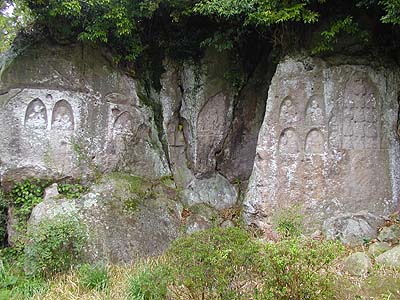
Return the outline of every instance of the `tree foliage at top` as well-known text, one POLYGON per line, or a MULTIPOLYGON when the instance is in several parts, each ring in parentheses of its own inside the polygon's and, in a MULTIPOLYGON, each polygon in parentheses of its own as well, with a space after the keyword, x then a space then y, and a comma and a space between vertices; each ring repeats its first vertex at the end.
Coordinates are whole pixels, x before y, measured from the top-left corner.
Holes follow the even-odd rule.
MULTIPOLYGON (((199 47, 213 45, 220 49, 227 49, 237 47, 257 36, 256 41, 272 42, 274 47, 282 49, 295 45, 308 48, 313 47, 313 52, 318 53, 333 50, 341 35, 355 36, 361 42, 368 42, 370 38, 381 37, 383 32, 386 37, 399 30, 397 26, 400 22, 400 0, 184 0, 14 0, 14 7, 28 7, 36 25, 46 29, 52 37, 59 41, 68 42, 78 40, 106 44, 115 52, 117 58, 124 61, 135 61, 145 51, 160 49, 180 54, 193 54, 199 47), (307 39, 311 35, 317 35, 317 45, 307 39), (294 38, 304 44, 293 43, 294 38)), ((17 17, 13 19, 4 14, 4 8, 12 3, 8 0, 1 0, 0 6, 2 12, 0 24, 3 34, 18 26, 17 17)), ((395 41, 390 42, 397 47, 395 41)), ((19 11, 20 15, 27 12, 19 11)))

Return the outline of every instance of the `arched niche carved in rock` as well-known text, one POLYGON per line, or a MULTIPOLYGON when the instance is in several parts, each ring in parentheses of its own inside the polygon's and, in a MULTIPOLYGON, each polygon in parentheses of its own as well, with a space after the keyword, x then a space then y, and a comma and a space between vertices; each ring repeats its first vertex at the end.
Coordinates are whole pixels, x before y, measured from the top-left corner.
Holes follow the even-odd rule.
POLYGON ((47 127, 47 123, 48 121, 46 108, 43 102, 39 99, 35 99, 29 103, 26 110, 24 123, 25 127, 36 129, 46 129, 47 127))
POLYGON ((319 129, 312 129, 307 135, 305 145, 305 153, 308 154, 323 154, 324 150, 324 139, 323 135, 319 129))
POLYGON ((306 110, 305 116, 306 125, 310 126, 317 125, 323 125, 324 123, 324 112, 322 100, 320 97, 312 96, 308 102, 306 110))
POLYGON ((353 76, 346 85, 344 96, 343 115, 343 149, 356 149, 377 148, 379 144, 379 137, 378 133, 379 129, 379 111, 376 94, 376 85, 369 79, 368 75, 361 73, 353 76))
POLYGON ((283 100, 280 107, 279 118, 281 124, 288 124, 296 122, 299 120, 298 109, 296 104, 292 98, 288 96, 283 100))
POLYGON ((293 128, 290 128, 283 130, 280 136, 278 146, 279 144, 279 152, 281 155, 292 154, 297 154, 299 151, 299 144, 297 135, 294 129, 293 128))
POLYGON ((125 135, 134 133, 131 131, 133 130, 132 125, 132 118, 129 112, 125 111, 126 112, 122 112, 116 119, 113 126, 113 130, 115 134, 120 135, 125 135))
POLYGON ((197 125, 198 131, 200 135, 221 135, 225 129, 226 125, 226 121, 228 109, 228 105, 227 98, 222 92, 220 92, 209 99, 200 111, 199 116, 197 121, 197 125))
POLYGON ((65 100, 59 100, 55 105, 53 109, 52 120, 52 127, 53 129, 62 130, 74 130, 74 120, 73 111, 71 105, 65 100))

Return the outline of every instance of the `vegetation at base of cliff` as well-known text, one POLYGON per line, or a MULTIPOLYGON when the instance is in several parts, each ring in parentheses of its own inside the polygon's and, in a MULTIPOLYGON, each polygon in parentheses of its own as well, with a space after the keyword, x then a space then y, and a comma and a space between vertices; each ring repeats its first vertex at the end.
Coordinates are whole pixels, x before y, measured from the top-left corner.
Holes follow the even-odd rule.
POLYGON ((261 243, 253 238, 244 230, 237 228, 215 228, 205 231, 197 232, 189 236, 181 238, 174 242, 166 254, 166 262, 162 263, 151 269, 146 269, 131 280, 131 299, 218 299, 222 300, 245 299, 331 299, 334 294, 334 283, 332 274, 328 269, 329 265, 341 252, 342 247, 338 243, 330 241, 315 241, 297 237, 291 237, 278 242, 271 242, 261 243), (161 276, 164 280, 156 285, 154 279, 161 276))
POLYGON ((33 230, 29 232, 26 237, 26 242, 24 246, 24 266, 25 272, 29 275, 38 275, 49 276, 56 273, 66 271, 79 262, 82 257, 83 249, 86 242, 86 230, 84 225, 76 218, 69 216, 59 216, 48 220, 44 220, 32 228, 33 230))
MULTIPOLYGON (((312 299, 316 300, 331 299, 375 299, 380 300, 395 299, 400 296, 400 272, 383 268, 374 268, 365 277, 352 277, 341 272, 340 263, 346 253, 343 246, 337 242, 311 239, 301 236, 288 236, 277 241, 262 241, 253 237, 245 230, 238 228, 214 228, 183 237, 175 241, 163 256, 144 260, 132 265, 119 266, 107 265, 99 262, 95 264, 82 264, 77 260, 67 268, 58 269, 59 259, 65 259, 64 255, 55 257, 51 254, 44 268, 38 267, 39 272, 29 274, 23 273, 32 262, 28 251, 16 253, 9 250, 0 250, 0 299, 17 300, 39 299, 44 300, 64 299, 167 300, 208 300, 256 299, 260 300, 277 299, 290 299, 297 300, 312 299), (51 271, 54 266, 62 273, 57 273, 51 271)), ((59 235, 58 240, 65 240, 54 249, 71 249, 75 247, 64 246, 74 241, 71 235, 65 236, 64 225, 47 232, 51 236, 59 235)), ((50 238, 39 247, 46 248, 40 256, 45 257, 48 249, 52 249, 54 239, 50 238)), ((56 255, 62 253, 55 250, 56 255)))
MULTIPOLYGON (((34 230, 26 233, 17 244, 12 247, 0 249, 0 300, 5 299, 30 299, 45 292, 48 287, 48 280, 57 273, 68 271, 73 266, 78 266, 82 258, 83 248, 82 248, 86 241, 86 229, 78 219, 70 216, 66 217, 56 217, 52 219, 42 221, 35 226, 34 230)), ((102 271, 96 269, 92 277, 84 273, 89 271, 83 270, 81 276, 82 280, 82 284, 97 286, 104 276, 101 275, 102 271)))
POLYGON ((43 200, 44 192, 45 188, 49 183, 46 181, 42 181, 34 179, 27 179, 22 182, 15 183, 11 191, 2 197, 0 205, 7 208, 11 209, 12 213, 11 213, 14 219, 14 223, 11 225, 15 231, 19 234, 24 234, 26 230, 27 222, 31 214, 33 208, 43 200))

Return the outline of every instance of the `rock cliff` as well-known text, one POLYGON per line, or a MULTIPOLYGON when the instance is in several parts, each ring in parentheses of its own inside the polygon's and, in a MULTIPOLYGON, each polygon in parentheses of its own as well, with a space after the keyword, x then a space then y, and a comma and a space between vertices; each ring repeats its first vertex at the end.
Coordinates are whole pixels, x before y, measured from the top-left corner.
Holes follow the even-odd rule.
MULTIPOLYGON (((97 180, 88 194, 68 205, 104 240, 94 238, 90 247, 93 258, 99 253, 113 260, 129 261, 138 255, 158 254, 180 232, 224 224, 235 225, 228 211, 243 208, 245 221, 268 231, 271 227, 274 214, 295 206, 304 215, 307 231, 324 230, 327 236, 352 243, 374 235, 376 226, 397 208, 400 189, 400 153, 397 129, 399 73, 397 68, 349 59, 332 64, 327 60, 297 56, 287 57, 276 66, 269 61, 267 54, 247 77, 232 73, 232 60, 228 53, 207 52, 202 59, 178 62, 165 58, 160 82, 161 89, 154 88, 118 69, 103 51, 82 44, 64 46, 41 42, 2 56, 0 76, 0 165, 1 187, 8 191, 13 183, 29 178, 45 179, 54 182, 77 180, 87 183, 97 180), (157 181, 163 187, 167 179, 169 190, 161 187, 155 192, 139 193, 141 206, 134 216, 126 216, 120 211, 129 197, 121 202, 111 192, 119 189, 114 181, 105 182, 104 178, 115 172, 141 177, 154 191, 157 181), (240 79, 240 84, 231 78, 233 74, 240 79)), ((34 209, 31 224, 51 216, 54 211, 64 213, 65 201, 44 202, 34 209)))

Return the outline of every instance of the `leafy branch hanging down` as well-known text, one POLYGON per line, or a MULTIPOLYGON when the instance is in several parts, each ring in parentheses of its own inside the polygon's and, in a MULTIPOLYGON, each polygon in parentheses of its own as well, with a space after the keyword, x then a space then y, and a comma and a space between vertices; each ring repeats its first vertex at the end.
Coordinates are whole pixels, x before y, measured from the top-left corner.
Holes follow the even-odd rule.
MULTIPOLYGON (((386 36, 385 40, 395 45, 391 34, 399 28, 387 28, 384 24, 400 25, 400 0, 364 0, 350 1, 340 0, 336 1, 318 0, 134 0, 18 0, 13 2, 15 7, 28 7, 37 24, 47 29, 50 35, 58 41, 67 43, 79 40, 105 44, 115 53, 118 59, 125 62, 134 61, 141 57, 144 51, 153 52, 157 50, 175 53, 198 53, 199 48, 213 45, 222 50, 238 48, 241 44, 251 42, 253 38, 263 43, 269 43, 277 49, 291 49, 287 46, 310 47, 304 37, 318 34, 322 42, 313 52, 318 53, 332 50, 341 37, 346 35, 353 36, 362 41, 366 40, 364 21, 370 22, 370 33, 376 34, 380 38, 382 34, 386 36)), ((4 36, 4 28, 11 28, 13 23, 8 18, 5 26, 4 11, 0 16, 0 36, 4 36)), ((11 0, 2 0, 0 8, 4 8, 11 0)))
POLYGON ((381 19, 383 23, 400 24, 400 1, 398 0, 383 0, 379 2, 381 6, 383 6, 384 9, 386 13, 386 15, 381 18, 381 19))

